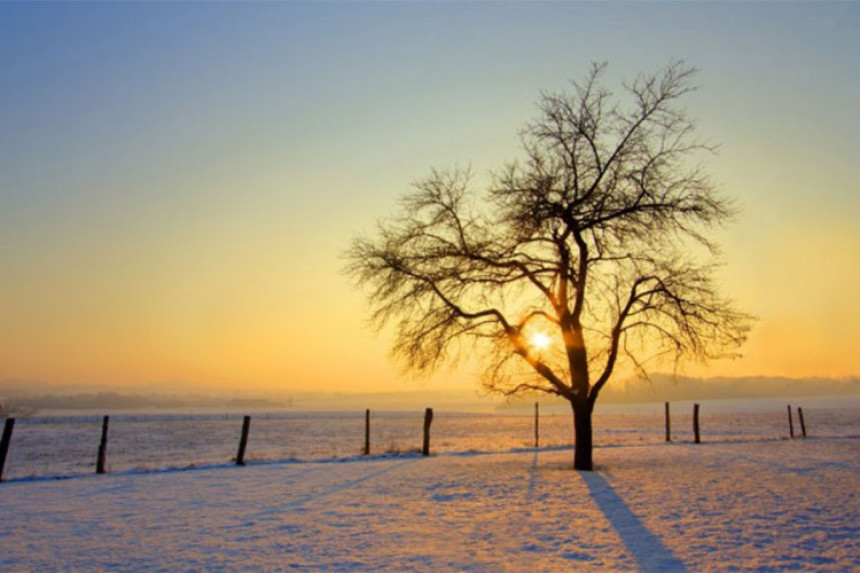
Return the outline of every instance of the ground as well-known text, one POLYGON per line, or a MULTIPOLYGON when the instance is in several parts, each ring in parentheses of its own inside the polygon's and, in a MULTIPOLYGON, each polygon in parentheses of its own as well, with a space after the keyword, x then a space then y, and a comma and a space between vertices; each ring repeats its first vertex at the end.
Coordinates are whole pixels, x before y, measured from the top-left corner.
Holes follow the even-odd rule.
POLYGON ((597 448, 597 472, 572 472, 570 449, 389 457, 335 462, 253 464, 249 466, 91 476, 62 480, 23 480, 0 483, 0 570, 115 569, 126 570, 230 570, 234 569, 548 571, 589 570, 691 571, 860 570, 860 438, 666 444, 597 448))

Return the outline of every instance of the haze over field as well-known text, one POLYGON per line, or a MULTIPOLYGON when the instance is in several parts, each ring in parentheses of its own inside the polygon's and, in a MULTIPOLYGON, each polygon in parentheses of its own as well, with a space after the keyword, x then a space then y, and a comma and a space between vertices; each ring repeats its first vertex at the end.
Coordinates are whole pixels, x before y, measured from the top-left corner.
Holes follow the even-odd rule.
MULTIPOLYGON (((361 412, 367 408, 377 411, 405 411, 420 412, 429 405, 442 412, 530 412, 535 400, 555 411, 569 412, 569 405, 562 400, 545 396, 527 395, 512 399, 488 395, 473 388, 454 390, 410 389, 406 387, 389 392, 334 391, 250 391, 242 390, 201 392, 177 391, 171 386, 149 391, 131 390, 116 391, 110 387, 71 387, 67 384, 49 384, 24 381, 2 380, 0 384, 3 398, 0 402, 0 417, 75 412, 200 412, 303 412, 324 411, 361 412)), ((728 400, 727 406, 740 407, 739 400, 747 400, 750 407, 773 408, 772 399, 788 399, 795 399, 806 405, 814 404, 818 396, 822 405, 860 405, 860 379, 719 378, 701 379, 657 376, 646 382, 635 379, 621 381, 609 387, 602 397, 600 411, 604 405, 635 411, 637 405, 668 401, 728 400)))
POLYGON ((701 88, 686 101, 702 135, 722 145, 706 169, 742 209, 741 216, 718 237, 724 248, 723 290, 759 318, 740 360, 690 368, 685 374, 708 377, 850 378, 860 376, 860 299, 854 295, 860 280, 860 164, 856 160, 856 134, 860 132, 860 5, 853 3, 329 3, 35 3, 0 3, 0 315, 0 380, 43 380, 58 392, 86 387, 145 392, 209 391, 298 392, 472 391, 477 369, 469 362, 418 385, 401 376, 387 359, 388 337, 367 329, 365 301, 342 274, 339 254, 352 237, 392 211, 398 196, 433 166, 471 165, 480 186, 491 170, 518 156, 518 131, 533 115, 540 90, 564 89, 595 60, 606 60, 611 81, 658 69, 674 57, 698 67, 701 88))

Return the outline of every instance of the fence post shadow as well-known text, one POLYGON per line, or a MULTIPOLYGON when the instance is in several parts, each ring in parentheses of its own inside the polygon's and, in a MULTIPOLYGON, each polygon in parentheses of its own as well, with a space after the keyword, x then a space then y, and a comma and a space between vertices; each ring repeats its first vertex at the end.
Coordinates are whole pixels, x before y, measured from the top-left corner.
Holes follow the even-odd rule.
POLYGON ((585 482, 591 496, 617 533, 635 560, 640 572, 687 572, 687 567, 662 542, 657 536, 652 533, 630 509, 624 501, 600 473, 592 471, 590 472, 579 472, 585 482))

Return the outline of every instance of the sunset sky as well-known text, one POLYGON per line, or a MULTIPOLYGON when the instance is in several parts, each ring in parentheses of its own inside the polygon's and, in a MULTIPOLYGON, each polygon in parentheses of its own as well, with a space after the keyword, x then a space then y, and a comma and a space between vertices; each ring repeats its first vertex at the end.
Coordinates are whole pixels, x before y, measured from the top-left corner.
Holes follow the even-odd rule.
POLYGON ((540 89, 563 90, 595 61, 608 61, 607 82, 658 69, 674 58, 699 67, 699 89, 685 103, 704 136, 722 145, 707 167, 723 191, 739 200, 742 216, 719 235, 727 265, 720 274, 725 291, 759 319, 740 360, 687 369, 695 375, 860 376, 860 3, 497 2, 1 3, 0 11, 0 378, 122 388, 365 391, 474 388, 476 373, 467 366, 420 383, 401 375, 388 357, 388 338, 368 329, 363 296, 342 273, 341 253, 352 238, 395 210, 397 197, 431 168, 470 165, 479 178, 519 155, 518 131, 534 114, 540 89))

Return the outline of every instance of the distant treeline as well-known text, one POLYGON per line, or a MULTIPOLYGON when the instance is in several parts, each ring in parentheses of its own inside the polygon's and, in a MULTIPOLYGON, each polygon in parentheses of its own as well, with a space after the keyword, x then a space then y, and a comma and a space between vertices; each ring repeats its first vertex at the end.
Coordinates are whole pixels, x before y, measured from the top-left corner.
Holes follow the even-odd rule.
POLYGON ((20 397, 10 400, 0 400, 0 413, 26 412, 31 413, 47 410, 81 410, 92 409, 104 411, 197 408, 256 409, 287 408, 291 406, 289 399, 279 401, 263 398, 223 398, 192 395, 187 396, 157 395, 111 392, 95 392, 97 393, 48 394, 20 397))
MULTIPOLYGON (((835 379, 831 378, 806 378, 800 379, 780 377, 723 377, 701 378, 658 374, 646 379, 617 380, 608 384, 601 393, 600 403, 626 404, 645 403, 684 400, 778 398, 837 395, 860 395, 860 378, 835 379)), ((515 398, 502 405, 500 409, 521 407, 537 399, 542 403, 551 404, 557 401, 542 395, 515 398)), ((558 400, 558 404, 567 404, 562 400, 558 400)))
POLYGON ((605 401, 617 403, 630 403, 672 400, 689 400, 783 397, 829 395, 860 394, 860 379, 806 378, 800 379, 777 377, 726 377, 700 378, 666 375, 654 375, 649 379, 638 379, 618 382, 606 386, 601 397, 605 401))

